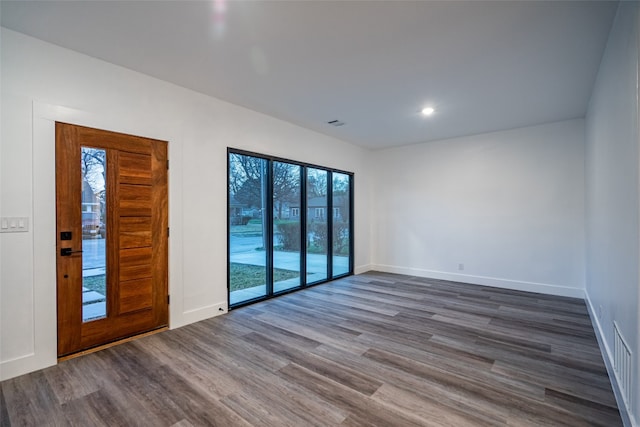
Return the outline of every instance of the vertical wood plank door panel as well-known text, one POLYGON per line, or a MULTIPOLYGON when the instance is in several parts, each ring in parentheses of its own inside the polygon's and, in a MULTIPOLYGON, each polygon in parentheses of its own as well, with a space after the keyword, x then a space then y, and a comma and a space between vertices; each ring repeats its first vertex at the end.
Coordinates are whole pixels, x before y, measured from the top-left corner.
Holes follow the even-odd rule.
POLYGON ((168 201, 167 142, 56 122, 57 289, 58 323, 58 356, 64 356, 124 338, 168 326, 168 201))

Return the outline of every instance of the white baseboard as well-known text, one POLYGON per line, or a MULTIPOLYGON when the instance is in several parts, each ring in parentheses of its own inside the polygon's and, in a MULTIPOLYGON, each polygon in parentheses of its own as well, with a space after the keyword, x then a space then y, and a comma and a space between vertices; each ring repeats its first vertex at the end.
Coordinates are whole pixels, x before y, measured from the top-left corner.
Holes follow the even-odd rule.
POLYGON ((557 285, 522 281, 490 277, 438 271, 406 267, 376 264, 370 269, 384 272, 416 276, 441 280, 446 280, 481 285, 501 288, 554 295, 584 299, 584 289, 557 285))
POLYGON ((640 427, 638 423, 634 419, 631 409, 627 407, 622 396, 622 392, 614 372, 613 361, 613 353, 607 343, 602 327, 598 318, 594 307, 587 291, 585 291, 585 301, 594 330, 596 336, 612 387, 617 404, 625 427, 640 427))
POLYGON ((181 319, 171 323, 171 329, 175 329, 193 323, 208 319, 228 312, 228 305, 226 301, 186 311, 182 313, 181 319))
POLYGON ((33 353, 17 357, 12 359, 0 362, 0 381, 2 381, 19 376, 57 364, 57 358, 55 357, 44 360, 43 357, 39 357, 34 353, 33 353))
POLYGON ((354 267, 354 274, 360 274, 364 273, 373 269, 375 267, 371 264, 365 264, 367 265, 358 266, 354 267))

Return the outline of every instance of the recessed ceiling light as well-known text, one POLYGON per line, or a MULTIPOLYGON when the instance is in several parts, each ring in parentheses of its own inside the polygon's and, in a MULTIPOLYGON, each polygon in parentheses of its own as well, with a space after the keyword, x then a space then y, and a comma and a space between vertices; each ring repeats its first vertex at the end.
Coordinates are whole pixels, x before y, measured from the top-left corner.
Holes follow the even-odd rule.
POLYGON ((428 116, 432 115, 435 111, 436 110, 432 107, 426 107, 422 109, 421 112, 423 115, 428 116))

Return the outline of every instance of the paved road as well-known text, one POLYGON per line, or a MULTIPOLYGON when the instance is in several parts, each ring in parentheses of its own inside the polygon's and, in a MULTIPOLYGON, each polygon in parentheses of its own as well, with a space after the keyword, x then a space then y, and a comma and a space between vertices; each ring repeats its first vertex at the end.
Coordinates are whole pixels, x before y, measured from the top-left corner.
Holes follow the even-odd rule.
MULTIPOLYGON (((230 243, 231 262, 258 265, 266 265, 265 250, 259 250, 263 245, 263 240, 261 236, 241 237, 231 235, 230 243)), ((85 239, 83 243, 83 271, 85 276, 104 274, 106 266, 106 239, 85 239)), ((274 252, 274 263, 276 267, 292 270, 298 270, 300 261, 299 254, 291 252, 274 252)), ((307 260, 307 268, 310 273, 326 271, 326 256, 321 254, 309 254, 307 260)), ((338 271, 347 271, 347 257, 334 257, 334 269, 338 271)))
MULTIPOLYGON (((263 247, 262 237, 240 237, 231 235, 230 256, 232 262, 262 266, 266 265, 266 255, 264 250, 257 249, 263 247)), ((299 270, 300 262, 300 257, 299 253, 293 252, 276 251, 274 254, 274 267, 281 268, 295 271, 299 270)), ((310 273, 326 274, 326 255, 322 254, 307 254, 307 271, 310 273)), ((348 257, 340 256, 335 256, 333 259, 335 274, 340 274, 348 271, 348 257)))
MULTIPOLYGON (((236 236, 232 234, 230 238, 230 251, 232 254, 239 253, 255 251, 257 247, 258 248, 263 247, 263 238, 260 236, 236 236)), ((274 243, 277 243, 276 239, 274 237, 274 243)))
MULTIPOLYGON (((87 239, 82 241, 83 247, 83 270, 105 269, 106 263, 106 239, 98 238, 100 239, 87 239)), ((261 236, 241 237, 231 235, 231 254, 244 253, 249 253, 256 252, 256 248, 263 247, 263 240, 261 236)), ((276 244, 277 242, 274 238, 276 244)))
POLYGON ((82 254, 83 260, 83 277, 104 274, 106 266, 106 240, 101 238, 97 239, 89 239, 83 240, 82 254))

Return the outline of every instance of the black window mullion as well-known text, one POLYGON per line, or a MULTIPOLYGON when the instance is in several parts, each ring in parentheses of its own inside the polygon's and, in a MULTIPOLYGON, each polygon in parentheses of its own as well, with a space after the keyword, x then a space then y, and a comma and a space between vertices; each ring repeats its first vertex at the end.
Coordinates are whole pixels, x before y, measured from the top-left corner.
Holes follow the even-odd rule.
POLYGON ((226 187, 227 191, 227 307, 231 307, 231 300, 230 302, 231 292, 230 286, 231 282, 231 276, 230 272, 231 264, 231 215, 230 217, 231 207, 230 182, 231 180, 230 176, 231 170, 231 158, 232 152, 230 148, 227 148, 227 183, 226 187))
POLYGON ((330 280, 333 276, 333 171, 327 171, 327 210, 326 214, 327 226, 327 279, 330 280))
POLYGON ((266 275, 266 296, 269 297, 273 295, 273 233, 274 229, 273 224, 273 160, 267 160, 266 177, 266 227, 265 234, 266 232, 265 245, 267 270, 266 275))
POLYGON ((354 274, 354 229, 353 225, 354 213, 354 180, 352 175, 349 175, 349 274, 354 274))
POLYGON ((307 265, 306 261, 307 259, 307 184, 307 167, 302 165, 300 176, 300 208, 299 212, 300 224, 300 281, 301 287, 307 287, 307 275, 306 271, 307 265))

